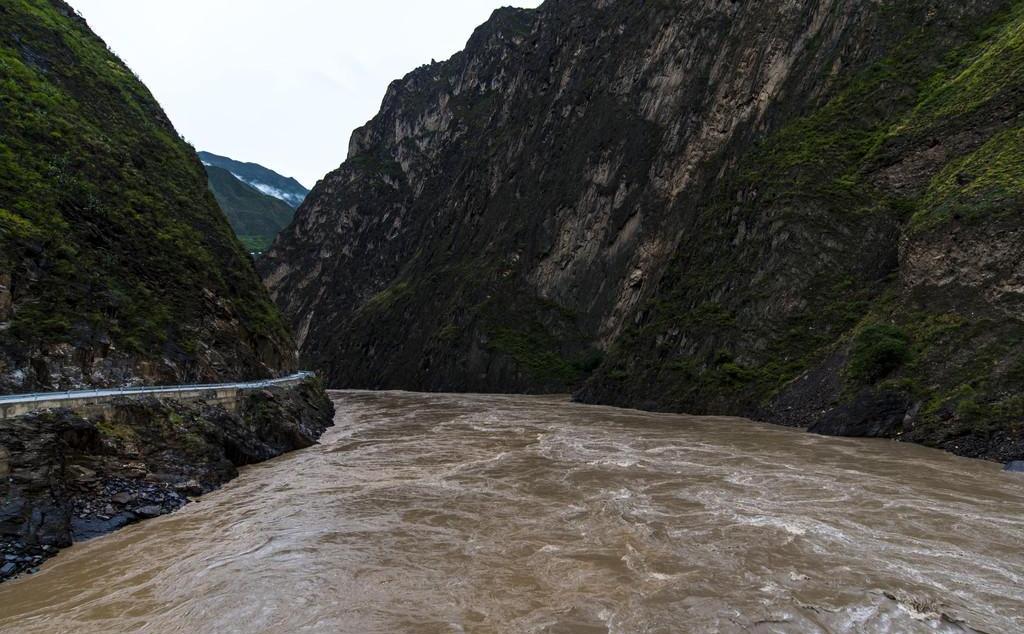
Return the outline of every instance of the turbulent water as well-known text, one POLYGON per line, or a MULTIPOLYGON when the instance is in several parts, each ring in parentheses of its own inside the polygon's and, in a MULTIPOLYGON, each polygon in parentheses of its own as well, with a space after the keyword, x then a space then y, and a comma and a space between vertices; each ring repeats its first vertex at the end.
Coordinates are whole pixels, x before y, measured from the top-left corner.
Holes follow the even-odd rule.
POLYGON ((833 439, 738 420, 649 414, 576 405, 552 398, 336 392, 337 424, 319 446, 246 470, 238 480, 179 512, 76 547, 60 555, 36 575, 0 587, 0 631, 9 632, 562 632, 1024 632, 1024 477, 1001 473, 997 466, 891 442, 833 439))

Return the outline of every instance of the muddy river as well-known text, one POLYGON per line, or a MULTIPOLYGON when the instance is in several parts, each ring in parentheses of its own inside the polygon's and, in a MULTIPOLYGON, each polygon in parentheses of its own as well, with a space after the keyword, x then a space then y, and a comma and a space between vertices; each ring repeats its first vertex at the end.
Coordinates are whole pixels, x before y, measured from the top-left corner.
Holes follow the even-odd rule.
POLYGON ((338 392, 336 425, 317 447, 246 469, 238 480, 176 513, 67 550, 34 575, 0 586, 0 632, 326 632, 665 633, 688 632, 1024 632, 1024 476, 1002 473, 999 466, 894 442, 827 438, 741 420, 652 414, 578 405, 561 398, 338 392))

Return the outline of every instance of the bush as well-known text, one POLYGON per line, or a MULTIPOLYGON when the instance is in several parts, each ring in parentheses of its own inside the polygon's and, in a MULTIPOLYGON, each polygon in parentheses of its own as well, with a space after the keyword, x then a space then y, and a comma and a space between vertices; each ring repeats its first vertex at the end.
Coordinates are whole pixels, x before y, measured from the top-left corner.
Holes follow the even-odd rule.
POLYGON ((909 337, 897 326, 881 324, 876 324, 861 329, 854 338, 848 368, 849 376, 860 383, 873 383, 891 374, 909 360, 911 354, 909 337))

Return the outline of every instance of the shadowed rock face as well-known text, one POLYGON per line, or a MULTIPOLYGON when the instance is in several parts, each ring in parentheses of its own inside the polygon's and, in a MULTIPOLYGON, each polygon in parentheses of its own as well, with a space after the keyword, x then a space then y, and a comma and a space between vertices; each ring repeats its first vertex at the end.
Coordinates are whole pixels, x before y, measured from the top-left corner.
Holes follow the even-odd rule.
POLYGON ((1024 327, 1021 322, 1021 185, 1010 175, 1021 160, 1020 4, 998 0, 963 2, 669 2, 549 0, 539 10, 499 10, 452 60, 420 68, 390 87, 379 115, 352 136, 348 160, 316 187, 260 266, 272 294, 295 326, 302 353, 336 387, 383 387, 436 390, 576 392, 581 400, 662 410, 751 415, 805 427, 851 414, 857 421, 840 427, 911 439, 974 455, 1009 458, 1021 445, 988 439, 1020 433, 1024 327))

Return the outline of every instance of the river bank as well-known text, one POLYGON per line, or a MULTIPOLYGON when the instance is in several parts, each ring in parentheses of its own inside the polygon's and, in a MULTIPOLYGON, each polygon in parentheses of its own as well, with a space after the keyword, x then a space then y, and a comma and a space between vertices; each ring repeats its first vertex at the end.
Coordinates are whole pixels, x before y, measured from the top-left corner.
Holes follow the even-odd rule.
POLYGON ((602 405, 665 414, 672 413, 745 418, 784 427, 800 429, 813 434, 837 437, 886 439, 945 451, 957 456, 999 463, 1005 466, 1024 461, 1024 418, 1017 424, 991 424, 982 417, 967 424, 955 417, 952 407, 941 408, 933 421, 925 423, 918 415, 926 405, 892 392, 865 390, 843 405, 837 396, 844 388, 836 373, 818 372, 805 375, 788 388, 785 396, 756 407, 750 407, 739 402, 707 410, 681 411, 679 404, 644 401, 637 403, 634 395, 628 392, 604 395, 599 399, 585 389, 575 394, 573 399, 582 404, 602 405))
POLYGON ((565 398, 401 393, 333 392, 337 423, 317 445, 244 470, 241 477, 177 512, 71 548, 34 575, 0 586, 0 627, 25 633, 138 631, 315 632, 366 634, 478 632, 548 634, 716 632, 831 633, 877 632, 1007 634, 1024 630, 1020 583, 1024 576, 1024 480, 995 465, 909 444, 820 436, 739 419, 656 414, 567 403, 565 398))
POLYGON ((137 522, 177 511, 193 498, 207 493, 236 478, 240 466, 261 462, 290 451, 311 446, 333 422, 333 407, 317 380, 310 379, 294 386, 269 388, 244 397, 234 412, 221 406, 161 400, 150 397, 116 399, 103 415, 87 418, 65 409, 42 411, 0 422, 0 581, 37 569, 45 560, 75 542, 90 539, 137 522))

